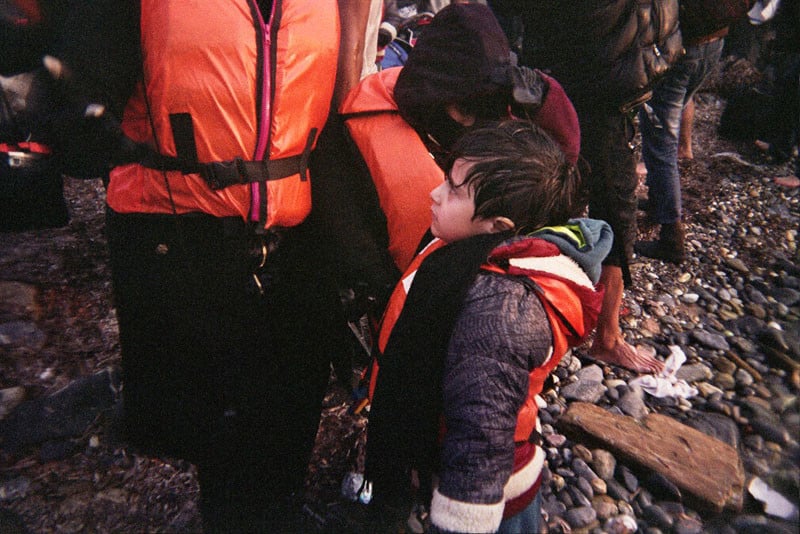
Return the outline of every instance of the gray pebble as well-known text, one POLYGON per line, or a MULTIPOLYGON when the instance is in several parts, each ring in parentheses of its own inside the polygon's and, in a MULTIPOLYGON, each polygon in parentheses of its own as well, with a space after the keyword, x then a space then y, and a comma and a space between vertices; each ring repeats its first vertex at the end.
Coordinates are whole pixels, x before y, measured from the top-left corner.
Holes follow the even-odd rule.
POLYGON ((713 375, 711 369, 706 365, 702 363, 696 363, 692 364, 686 364, 676 371, 676 379, 684 380, 689 383, 698 382, 711 379, 713 375))
POLYGON ((554 447, 558 447, 563 446, 566 441, 567 437, 561 434, 553 433, 555 434, 550 434, 545 436, 545 440, 550 446, 554 447))
POLYGON ((46 338, 45 333, 39 329, 35 322, 29 321, 10 321, 0 324, 0 347, 8 348, 19 347, 26 347, 36 351, 40 350, 44 345, 46 338))
POLYGON ((715 375, 712 381, 715 385, 724 390, 729 390, 735 388, 736 382, 735 378, 731 374, 724 372, 720 372, 715 375))
POLYGON ((772 292, 772 296, 780 303, 788 307, 795 306, 800 303, 800 291, 787 287, 777 287, 772 292))
POLYGON ((544 500, 542 504, 542 510, 546 512, 550 517, 559 517, 564 515, 566 511, 566 506, 559 500, 555 496, 551 496, 550 498, 544 500))
POLYGON ((576 480, 576 484, 579 490, 590 500, 594 498, 594 490, 592 486, 586 478, 580 477, 576 480))
POLYGON ((631 492, 636 492, 639 488, 639 481, 635 474, 627 467, 621 464, 618 468, 618 474, 627 489, 631 492))
POLYGON ((632 506, 626 501, 619 500, 617 504, 621 514, 631 516, 635 515, 632 506))
POLYGON ((588 465, 585 461, 580 458, 575 458, 571 465, 572 469, 578 477, 584 478, 589 481, 599 477, 588 465))
POLYGON ((613 478, 616 467, 616 461, 613 455, 609 452, 603 449, 594 449, 592 452, 593 457, 592 462, 593 471, 601 478, 605 481, 607 481, 613 478))
POLYGON ((585 494, 575 485, 568 485, 566 488, 572 498, 574 505, 581 507, 591 507, 591 501, 589 497, 585 494))
POLYGON ((643 516, 647 522, 660 528, 667 531, 671 529, 674 523, 674 519, 659 506, 657 505, 651 505, 643 508, 643 516))
POLYGON ((580 459, 587 463, 591 463, 593 459, 593 454, 589 448, 582 444, 576 444, 573 448, 573 452, 576 458, 580 459))
POLYGON ((595 510, 598 518, 604 520, 619 514, 619 508, 614 500, 606 495, 597 495, 592 501, 592 506, 595 510))
POLYGON ((698 519, 686 516, 680 516, 675 519, 673 526, 673 534, 701 534, 703 531, 703 523, 698 519))
POLYGON ((734 377, 738 386, 749 386, 753 384, 754 380, 753 376, 750 373, 743 369, 739 369, 735 372, 734 377))
POLYGON ((565 517, 570 526, 574 528, 585 528, 587 527, 597 520, 597 515, 594 509, 590 506, 582 506, 567 510, 565 517))
POLYGON ((778 423, 756 418, 750 419, 750 423, 754 430, 766 440, 776 443, 780 445, 785 445, 789 440, 789 433, 778 423))
POLYGON ((586 382, 582 381, 576 381, 562 388, 561 393, 565 400, 572 401, 586 402, 594 404, 605 394, 607 387, 599 381, 586 382))
POLYGON ((733 374, 737 368, 735 363, 729 359, 725 357, 717 357, 713 362, 714 368, 721 373, 733 374))
POLYGON ((729 350, 730 347, 724 336, 703 330, 699 329, 691 330, 691 337, 696 341, 706 347, 718 350, 729 350))
POLYGON ((621 397, 618 402, 617 405, 622 412, 633 417, 638 420, 646 416, 650 412, 645 404, 641 388, 637 388, 633 388, 621 397))
POLYGON ((623 487, 620 483, 613 479, 606 480, 607 486, 607 491, 610 496, 616 499, 621 500, 628 502, 630 501, 631 496, 629 491, 623 487))
POLYGON ((764 449, 764 441, 763 437, 757 434, 752 434, 744 437, 743 441, 745 445, 754 451, 759 452, 764 449))

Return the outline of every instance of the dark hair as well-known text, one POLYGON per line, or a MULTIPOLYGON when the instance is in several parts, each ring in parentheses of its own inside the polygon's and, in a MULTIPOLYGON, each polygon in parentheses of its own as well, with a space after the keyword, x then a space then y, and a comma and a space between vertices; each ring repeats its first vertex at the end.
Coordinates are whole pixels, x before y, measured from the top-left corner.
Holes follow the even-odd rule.
POLYGON ((514 222, 517 233, 528 233, 545 226, 563 224, 582 213, 584 204, 580 194, 580 175, 576 166, 567 161, 559 145, 541 128, 526 120, 507 120, 469 131, 455 143, 446 164, 446 176, 450 181, 450 171, 456 160, 463 159, 473 163, 460 186, 473 187, 475 203, 475 217, 489 218, 496 216, 507 217, 514 222))

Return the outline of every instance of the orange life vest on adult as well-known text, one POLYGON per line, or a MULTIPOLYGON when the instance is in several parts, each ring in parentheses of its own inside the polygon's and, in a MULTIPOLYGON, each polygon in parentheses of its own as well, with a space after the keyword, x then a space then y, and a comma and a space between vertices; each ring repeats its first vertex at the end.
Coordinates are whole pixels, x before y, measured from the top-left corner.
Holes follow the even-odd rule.
POLYGON ((404 272, 414 257, 418 244, 430 225, 430 192, 444 180, 444 174, 416 132, 400 115, 393 97, 393 90, 401 67, 384 70, 366 77, 347 95, 339 110, 343 117, 349 133, 359 150, 369 170, 378 195, 381 208, 386 217, 389 240, 389 252, 400 271, 404 272))
POLYGON ((311 189, 307 171, 308 156, 327 118, 334 84, 339 40, 338 8, 335 0, 274 0, 271 13, 260 14, 254 0, 203 0, 200 13, 194 4, 154 0, 141 0, 141 42, 144 78, 125 108, 122 127, 126 136, 155 148, 156 155, 171 163, 137 163, 118 166, 111 171, 106 201, 113 210, 124 213, 176 213, 201 212, 220 217, 235 216, 259 222, 265 227, 298 225, 311 209, 311 189))

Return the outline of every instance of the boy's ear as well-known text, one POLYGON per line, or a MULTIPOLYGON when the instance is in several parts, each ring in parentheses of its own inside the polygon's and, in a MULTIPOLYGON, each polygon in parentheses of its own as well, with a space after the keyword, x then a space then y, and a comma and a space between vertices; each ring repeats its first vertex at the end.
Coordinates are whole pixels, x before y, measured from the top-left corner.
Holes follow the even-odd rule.
POLYGON ((495 216, 492 221, 492 233, 498 233, 514 229, 516 224, 508 218, 500 216, 495 216))

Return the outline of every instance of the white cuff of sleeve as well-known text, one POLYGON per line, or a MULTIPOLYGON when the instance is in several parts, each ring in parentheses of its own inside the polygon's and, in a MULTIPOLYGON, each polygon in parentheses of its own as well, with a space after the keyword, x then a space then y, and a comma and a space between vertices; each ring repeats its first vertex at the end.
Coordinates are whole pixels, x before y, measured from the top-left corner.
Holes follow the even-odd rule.
POLYGON ((496 531, 501 523, 506 502, 502 500, 495 504, 481 504, 458 501, 447 497, 435 490, 433 496, 431 507, 431 521, 437 527, 444 530, 454 532, 461 532, 469 534, 476 534, 496 531))
POLYGON ((385 30, 387 32, 391 35, 391 40, 394 40, 397 36, 397 29, 391 24, 387 22, 382 22, 379 27, 379 29, 385 30))

